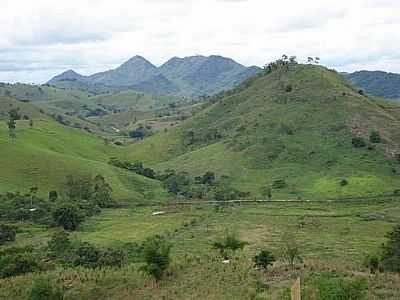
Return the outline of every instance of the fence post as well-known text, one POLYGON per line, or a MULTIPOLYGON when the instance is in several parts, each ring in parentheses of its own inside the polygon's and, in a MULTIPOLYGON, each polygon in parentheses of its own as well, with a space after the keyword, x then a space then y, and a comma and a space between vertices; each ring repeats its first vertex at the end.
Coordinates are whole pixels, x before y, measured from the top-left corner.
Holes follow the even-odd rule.
POLYGON ((291 289, 291 300, 301 300, 301 286, 300 277, 298 277, 298 278, 292 286, 291 289))

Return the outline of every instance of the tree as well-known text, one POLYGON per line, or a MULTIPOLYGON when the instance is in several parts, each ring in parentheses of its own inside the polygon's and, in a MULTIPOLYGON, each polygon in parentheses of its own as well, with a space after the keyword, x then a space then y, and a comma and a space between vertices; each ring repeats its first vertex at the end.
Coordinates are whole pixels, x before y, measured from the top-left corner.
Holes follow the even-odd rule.
POLYGON ((16 137, 16 121, 12 118, 10 118, 7 124, 8 126, 9 133, 9 137, 12 139, 15 139, 16 137))
POLYGON ((308 57, 307 60, 308 63, 311 64, 315 61, 314 60, 312 57, 308 57))
POLYGON ((93 189, 93 182, 91 178, 89 177, 83 177, 85 176, 78 177, 70 175, 68 175, 67 178, 65 186, 65 191, 66 197, 70 200, 88 200, 91 198, 93 189))
POLYGON ((283 257, 287 262, 290 266, 294 267, 296 261, 302 262, 302 259, 300 255, 300 251, 298 243, 293 233, 285 233, 283 236, 282 240, 283 246, 281 250, 283 257))
POLYGON ((51 238, 48 242, 48 247, 54 256, 59 257, 64 255, 67 251, 71 249, 72 246, 69 237, 69 233, 63 230, 59 230, 53 234, 51 238))
POLYGON ((97 175, 94 180, 94 191, 92 196, 94 201, 100 206, 98 207, 110 207, 113 203, 112 196, 111 198, 112 189, 110 185, 106 182, 103 176, 99 175, 97 175))
POLYGON ((77 205, 73 203, 62 203, 53 213, 53 218, 55 222, 58 226, 62 226, 65 230, 67 230, 71 231, 76 230, 80 223, 83 222, 85 216, 84 215, 77 205))
POLYGON ((314 60, 316 64, 319 64, 320 62, 320 57, 315 57, 314 60))
POLYGON ((386 235, 388 241, 383 246, 382 265, 384 269, 389 271, 396 272, 400 273, 400 225, 398 225, 393 228, 393 230, 386 235))
POLYGON ((30 119, 29 124, 30 128, 32 129, 34 127, 34 123, 32 119, 30 119))
POLYGON ((275 259, 274 257, 270 251, 264 249, 254 256, 253 260, 255 264, 255 266, 262 268, 265 270, 267 269, 269 265, 273 265, 274 261, 275 263, 275 259))
POLYGON ((352 143, 355 148, 361 148, 366 147, 366 143, 364 139, 361 137, 355 137, 353 138, 352 139, 352 143))
POLYGON ((54 191, 50 191, 49 194, 48 199, 49 197, 49 201, 54 202, 58 199, 58 195, 57 191, 53 190, 54 191))
POLYGON ((235 251, 243 249, 244 247, 247 243, 239 240, 234 232, 226 232, 222 240, 213 242, 213 247, 219 251, 221 255, 224 259, 228 259, 229 257, 229 252, 235 252, 235 251))
POLYGON ((377 131, 372 131, 370 134, 370 142, 373 143, 381 143, 382 140, 381 139, 380 133, 377 131))
POLYGON ((272 197, 272 189, 268 186, 264 186, 262 187, 261 187, 260 191, 263 198, 263 199, 267 199, 268 197, 269 201, 272 197))
POLYGON ((4 224, 0 224, 0 245, 6 242, 11 241, 15 241, 16 234, 16 230, 12 227, 4 224))
POLYGON ((143 268, 144 271, 155 278, 157 282, 161 279, 165 271, 168 267, 170 262, 170 253, 171 245, 165 241, 165 239, 159 236, 155 236, 147 239, 143 245, 143 251, 145 263, 146 264, 143 268))

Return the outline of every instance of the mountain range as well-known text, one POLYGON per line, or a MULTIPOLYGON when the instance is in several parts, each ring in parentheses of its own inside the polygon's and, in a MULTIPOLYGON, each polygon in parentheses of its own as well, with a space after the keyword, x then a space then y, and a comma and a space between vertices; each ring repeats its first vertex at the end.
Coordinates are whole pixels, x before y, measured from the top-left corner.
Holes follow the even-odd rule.
POLYGON ((368 93, 377 96, 394 99, 400 99, 400 74, 386 72, 380 71, 360 71, 344 75, 349 80, 356 86, 360 87, 368 93))
POLYGON ((215 94, 222 91, 230 89, 246 79, 260 72, 262 68, 256 67, 246 67, 238 63, 231 59, 220 56, 213 55, 211 56, 194 56, 182 58, 174 57, 161 66, 157 67, 141 56, 135 56, 130 59, 115 69, 86 76, 79 74, 72 70, 69 70, 52 78, 47 84, 61 88, 68 88, 79 89, 96 93, 101 93, 105 91, 118 91, 130 89, 158 94, 165 94, 194 97, 198 96, 215 94))

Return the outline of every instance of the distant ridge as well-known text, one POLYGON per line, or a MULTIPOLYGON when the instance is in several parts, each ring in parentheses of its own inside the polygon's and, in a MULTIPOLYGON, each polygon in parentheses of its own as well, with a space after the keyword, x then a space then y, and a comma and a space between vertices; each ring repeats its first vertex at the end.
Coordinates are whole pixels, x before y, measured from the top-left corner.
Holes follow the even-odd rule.
POLYGON ((364 90, 368 93, 372 95, 377 96, 394 99, 400 99, 400 74, 392 73, 381 71, 367 71, 363 70, 352 73, 345 74, 345 77, 355 85, 364 90))
POLYGON ((116 90, 132 89, 159 94, 169 94, 185 96, 194 96, 209 95, 230 89, 249 77, 254 75, 262 70, 258 66, 246 67, 229 58, 216 55, 206 56, 197 55, 183 58, 175 57, 169 60, 161 66, 157 67, 141 56, 135 56, 130 59, 115 69, 86 76, 81 75, 72 70, 67 71, 50 79, 46 84, 64 88, 74 88, 78 87, 85 90, 103 90, 107 87, 116 90), (98 86, 103 86, 103 89, 99 89, 98 86), (96 84, 97 88, 93 88, 96 84))

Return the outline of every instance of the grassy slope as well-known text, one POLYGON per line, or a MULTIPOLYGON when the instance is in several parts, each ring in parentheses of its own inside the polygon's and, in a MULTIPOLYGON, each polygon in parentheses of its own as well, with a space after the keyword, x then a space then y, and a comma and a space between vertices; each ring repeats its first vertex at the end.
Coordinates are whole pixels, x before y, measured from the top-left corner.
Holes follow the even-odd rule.
POLYGON ((256 196, 260 187, 277 179, 285 179, 289 184, 287 189, 274 193, 278 197, 294 197, 298 195, 309 197, 336 197, 362 195, 374 195, 392 191, 398 187, 399 177, 391 171, 397 165, 385 157, 384 152, 395 151, 400 143, 400 137, 397 129, 400 125, 398 121, 390 112, 382 108, 382 100, 377 100, 359 95, 342 78, 338 73, 316 66, 297 65, 288 71, 280 70, 266 76, 254 78, 185 123, 179 128, 164 134, 159 134, 133 146, 130 154, 133 159, 141 160, 159 168, 176 168, 196 174, 211 170, 234 176, 236 184, 240 189, 250 191, 256 196), (379 130, 386 141, 386 145, 378 145, 376 150, 354 149, 350 141, 354 135, 361 135, 367 139, 371 130, 379 130), (224 137, 220 140, 212 142, 197 141, 194 145, 185 146, 184 134, 191 129, 197 137, 215 130, 224 137), (347 178, 350 184, 342 188, 338 184, 341 178, 347 178), (293 88, 291 92, 285 91, 288 84, 293 88))
POLYGON ((33 186, 38 186, 44 195, 51 189, 60 189, 68 174, 84 176, 102 174, 112 185, 115 197, 120 200, 125 199, 135 200, 143 198, 151 193, 155 199, 165 196, 159 183, 113 167, 107 164, 110 157, 121 155, 122 149, 106 145, 99 139, 92 135, 83 131, 62 126, 51 120, 45 118, 37 118, 40 113, 28 104, 20 103, 26 111, 31 107, 34 119, 34 129, 29 128, 29 121, 17 121, 17 138, 14 142, 9 138, 5 120, 0 122, 0 163, 1 167, 0 176, 0 192, 13 191, 24 191, 33 186))

